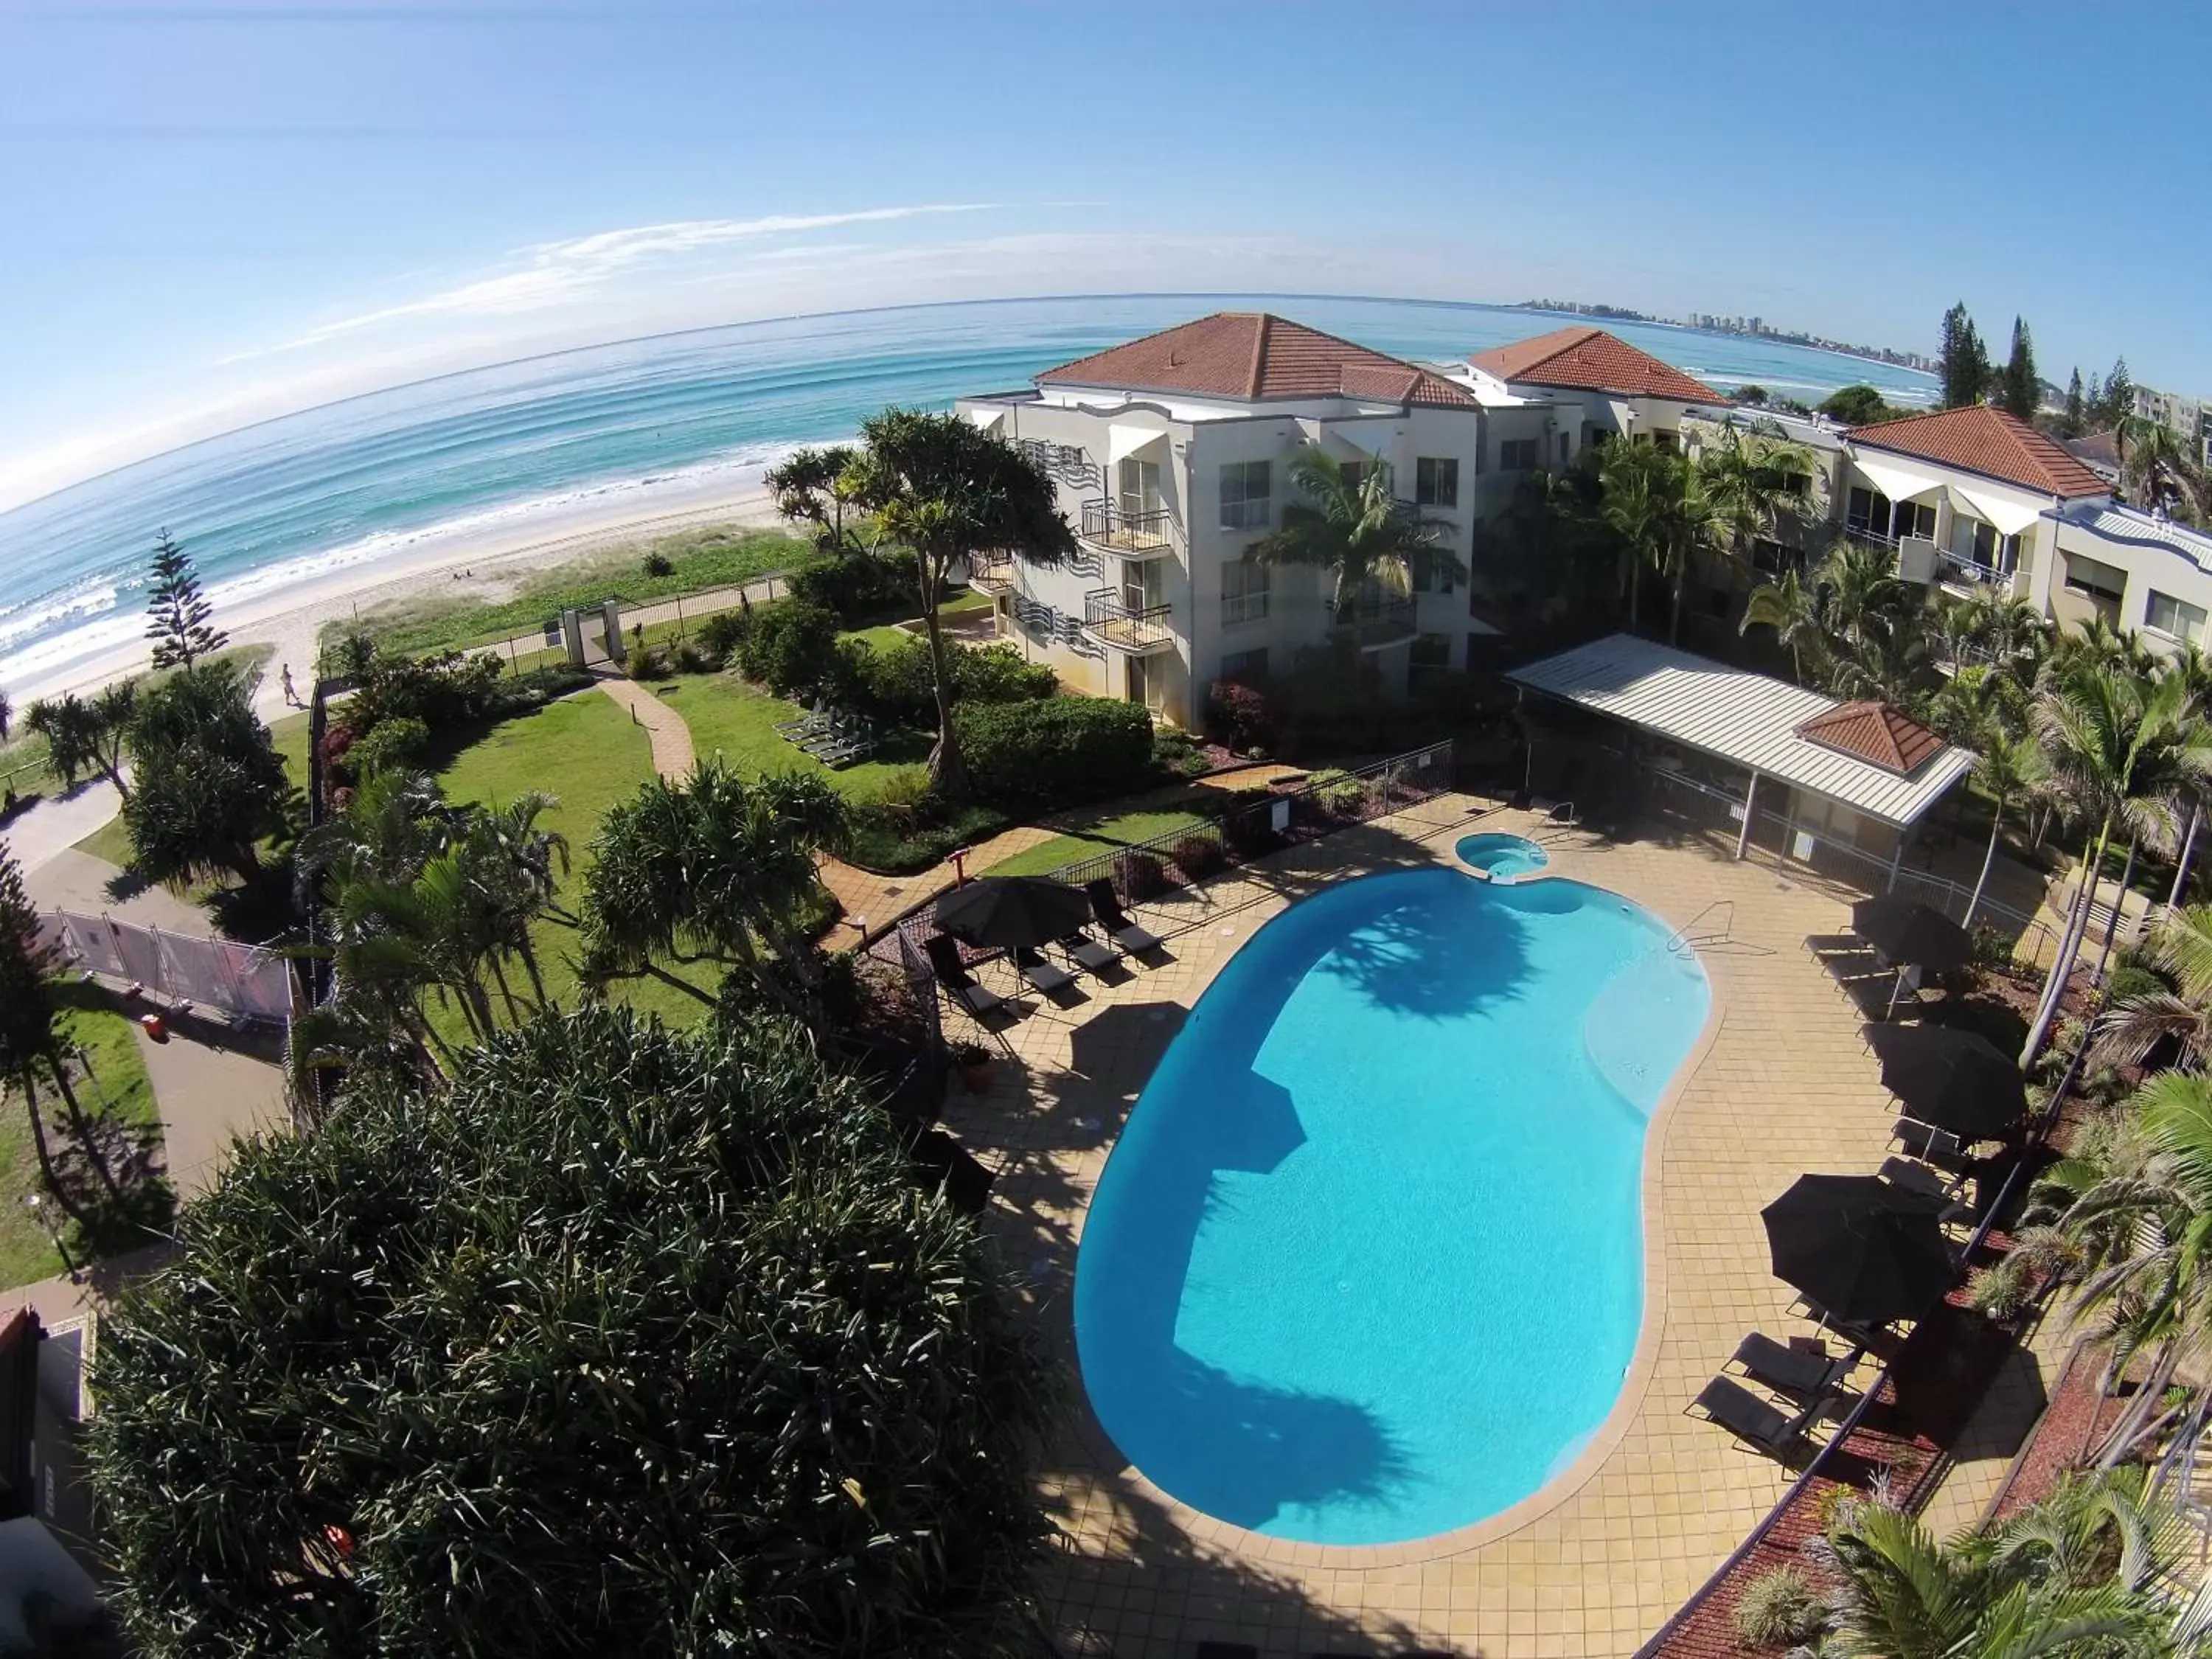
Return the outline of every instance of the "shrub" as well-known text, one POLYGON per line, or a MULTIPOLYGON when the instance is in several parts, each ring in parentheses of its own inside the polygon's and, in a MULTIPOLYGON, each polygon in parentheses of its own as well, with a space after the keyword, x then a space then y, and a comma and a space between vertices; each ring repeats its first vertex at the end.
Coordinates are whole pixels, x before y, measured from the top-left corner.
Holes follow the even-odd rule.
POLYGON ((756 617, 750 605, 742 605, 711 614, 698 627, 698 641, 703 651, 725 664, 741 651, 752 631, 756 617))
POLYGON ((1158 770, 1179 777, 1188 779, 1203 776, 1212 767, 1205 751, 1190 734, 1177 729, 1167 728, 1156 731, 1153 747, 1153 763, 1158 770))
POLYGON ((1262 787, 1226 793, 1222 805, 1221 827, 1224 841, 1241 855, 1249 856, 1274 849, 1280 842, 1272 823, 1272 805, 1279 798, 1273 790, 1262 787))
POLYGON ((852 836, 845 855, 849 861, 879 874, 903 874, 925 870, 942 861, 956 849, 999 832, 1008 825, 1005 816, 988 805, 972 804, 947 818, 922 822, 893 805, 877 803, 855 805, 852 813, 852 836))
POLYGON ((767 685, 776 696, 787 697, 813 693, 832 683, 839 672, 838 624, 836 614, 817 606, 792 601, 758 611, 750 637, 744 646, 741 665, 747 677, 767 685))
POLYGON ((1128 848, 1116 855, 1115 884, 1125 900, 1133 902, 1150 898, 1166 890, 1165 866, 1155 854, 1128 848))
POLYGON ((385 720, 357 741, 352 742, 344 758, 356 778, 363 780, 389 771, 414 769, 420 765, 428 747, 429 732, 422 721, 410 715, 385 720))
POLYGON ((2160 995, 2171 988, 2154 970, 2139 962, 2123 957, 2114 967, 2110 980, 2111 996, 2116 1001, 2124 1001, 2138 998, 2160 995))
POLYGON ((1211 836, 1194 835, 1177 839, 1169 852, 1170 860, 1190 880, 1200 879, 1223 868, 1226 863, 1226 854, 1221 842, 1211 836))
POLYGON ((914 555, 901 549, 877 554, 854 554, 811 565, 790 575, 786 585, 792 599, 833 611, 849 627, 888 616, 912 616, 918 603, 919 572, 914 555))
POLYGON ((1810 1642, 1829 1626, 1832 1615, 1832 1605, 1799 1567, 1779 1566, 1750 1581, 1740 1593, 1731 1615, 1739 1643, 1747 1648, 1770 1648, 1810 1642))
POLYGON ((665 554, 656 551, 647 555, 642 562, 642 573, 648 577, 658 579, 672 576, 674 573, 674 564, 665 554))
POLYGON ((1993 1265, 1976 1269, 1970 1276, 1966 1289, 1967 1305, 1994 1321, 2007 1322, 2017 1317, 2028 1306, 2033 1293, 2033 1283, 2027 1261, 2015 1251, 1993 1265))
POLYGON ((715 658, 696 641, 687 640, 678 642, 672 652, 671 660, 674 672, 680 674, 699 674, 713 672, 719 665, 715 658))
POLYGON ((931 822, 937 803, 931 777, 927 765, 912 764, 890 768, 854 791, 852 797, 856 805, 878 809, 890 817, 912 825, 931 822))
POLYGON ((1152 726, 1149 711, 1136 704, 1081 697, 1060 697, 1018 704, 964 704, 955 708, 954 730, 982 796, 1003 805, 1042 806, 1073 804, 1130 792, 1145 785, 1152 777, 1152 726))
MULTIPOLYGON (((856 702, 867 712, 883 721, 933 726, 936 714, 934 682, 927 640, 921 635, 905 635, 882 647, 850 640, 841 646, 846 678, 856 702)), ((975 648, 948 641, 947 653, 956 702, 1000 703, 1041 700, 1055 695, 1058 678, 1049 667, 1027 662, 1015 647, 1003 644, 975 648)))
POLYGON ((1316 774, 1311 781, 1313 798, 1322 809, 1334 815, 1346 816, 1357 812, 1364 804, 1367 793, 1365 783, 1340 769, 1328 769, 1316 774))
POLYGON ((655 646, 648 647, 635 647, 631 652, 629 663, 629 672, 632 678, 647 681, 665 680, 673 672, 670 653, 663 647, 655 646))
POLYGON ((358 741, 386 719, 413 718, 431 730, 483 717, 490 711, 503 668, 500 660, 490 653, 471 657, 456 651, 423 658, 379 657, 368 667, 346 708, 346 723, 354 728, 358 741))
POLYGON ((1278 725, 1277 715, 1266 692, 1259 687, 1231 680, 1216 680, 1209 689, 1206 714, 1206 729, 1219 740, 1239 752, 1249 751, 1256 746, 1272 746, 1276 741, 1278 725))

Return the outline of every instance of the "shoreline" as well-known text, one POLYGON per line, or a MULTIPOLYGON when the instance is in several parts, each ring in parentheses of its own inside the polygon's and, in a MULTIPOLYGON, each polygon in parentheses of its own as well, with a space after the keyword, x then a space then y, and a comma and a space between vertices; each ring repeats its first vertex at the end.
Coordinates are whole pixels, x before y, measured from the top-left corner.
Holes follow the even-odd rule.
MULTIPOLYGON (((387 562, 348 567, 216 610, 213 621, 234 647, 268 644, 275 649, 255 702, 263 714, 288 711, 282 695, 282 667, 289 663, 304 695, 317 654, 317 637, 325 623, 393 602, 426 597, 504 599, 524 575, 639 541, 722 523, 750 527, 783 527, 766 489, 756 484, 700 489, 692 499, 629 502, 623 509, 580 507, 571 514, 426 542, 387 562)), ((70 692, 87 696, 118 679, 149 671, 149 647, 141 641, 76 659, 53 672, 5 687, 16 707, 70 692)))

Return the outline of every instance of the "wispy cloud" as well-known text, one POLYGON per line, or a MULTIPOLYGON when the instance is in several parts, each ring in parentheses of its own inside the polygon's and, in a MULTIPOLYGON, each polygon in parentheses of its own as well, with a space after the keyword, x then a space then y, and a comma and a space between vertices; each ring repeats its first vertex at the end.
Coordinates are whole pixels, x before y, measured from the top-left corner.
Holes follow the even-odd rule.
MULTIPOLYGON (((764 238, 801 234, 826 228, 987 210, 993 204, 915 204, 813 215, 780 215, 746 219, 693 220, 617 229, 528 246, 517 252, 518 268, 473 280, 407 301, 325 323, 267 350, 288 350, 317 344, 361 331, 414 319, 504 317, 572 301, 637 268, 764 238)), ((263 354, 258 350, 222 360, 229 362, 263 354)))

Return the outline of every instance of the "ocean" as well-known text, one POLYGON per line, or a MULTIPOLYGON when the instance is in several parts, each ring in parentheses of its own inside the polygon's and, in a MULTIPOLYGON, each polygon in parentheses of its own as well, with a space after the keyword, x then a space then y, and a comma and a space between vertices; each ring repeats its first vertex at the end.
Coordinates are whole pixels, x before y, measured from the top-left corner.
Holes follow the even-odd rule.
MULTIPOLYGON (((660 336, 529 359, 386 390, 259 423, 137 463, 0 514, 0 686, 48 680, 140 635, 144 564, 156 531, 164 527, 193 556, 216 606, 353 568, 389 560, 424 540, 634 497, 639 509, 726 481, 741 489, 793 446, 852 435, 863 417, 889 404, 946 407, 956 396, 1016 387, 1053 364, 1214 309, 1269 309, 1393 354, 1450 360, 1559 326, 1571 319, 1516 307, 1346 297, 1150 295, 947 304, 811 316, 660 336)), ((1607 324, 1623 337, 1723 388, 1749 382, 1814 404, 1840 386, 1864 380, 1898 404, 1927 404, 1935 382, 1909 369, 1775 342, 1650 325, 1607 324)))

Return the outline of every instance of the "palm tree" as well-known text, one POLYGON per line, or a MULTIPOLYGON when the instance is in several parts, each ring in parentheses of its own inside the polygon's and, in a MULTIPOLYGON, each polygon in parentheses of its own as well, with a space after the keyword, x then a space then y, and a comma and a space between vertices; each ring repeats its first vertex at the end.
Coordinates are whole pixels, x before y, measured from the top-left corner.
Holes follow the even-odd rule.
POLYGON ((569 868, 569 846, 564 836, 538 828, 538 817, 558 805, 557 798, 542 792, 528 792, 501 807, 482 809, 470 816, 463 843, 469 877, 481 896, 495 943, 490 964, 513 1016, 513 1005, 497 953, 510 952, 522 963, 538 1007, 550 1006, 531 934, 532 924, 548 914, 574 922, 556 905, 558 877, 569 868))
POLYGON ((1765 419, 1754 425, 1748 436, 1732 422, 1723 427, 1719 441, 1702 448, 1694 468, 1722 529, 1724 550, 1747 568, 1754 543, 1763 535, 1772 535, 1783 514, 1804 503, 1797 481, 1811 477, 1816 463, 1808 447, 1788 440, 1777 422, 1765 419))
POLYGON ((2153 930, 2144 945, 2144 956, 2173 979, 2176 987, 2117 999, 2099 1018, 2096 1057, 2104 1063, 2138 1065, 2166 1038, 2178 1042, 2190 1066, 2201 1066, 2212 1054, 2212 906, 2198 905, 2167 910, 2153 930))
POLYGON ((1663 477, 1667 459, 1661 451, 1620 440, 1605 445, 1599 465, 1603 489, 1600 516, 1620 539, 1628 626, 1632 633, 1639 623, 1641 573, 1646 564, 1660 567, 1666 556, 1666 495, 1663 477))
POLYGON ((730 771, 716 757, 675 783, 656 779, 608 812, 595 839, 583 905, 584 971, 590 981, 647 974, 712 1004, 714 999, 659 965, 711 963, 741 969, 767 1000, 818 1025, 822 975, 810 933, 823 910, 816 856, 840 850, 850 834, 850 814, 842 797, 818 778, 794 773, 745 779, 730 771))
POLYGON ((958 415, 890 409, 862 423, 865 447, 839 477, 849 480, 846 499, 874 514, 885 537, 915 554, 918 597, 930 654, 939 732, 929 762, 934 787, 950 800, 963 799, 972 787, 952 724, 953 681, 939 611, 952 568, 986 550, 1012 550, 1033 563, 1055 564, 1074 550, 1074 535, 1058 509, 1054 486, 1021 451, 958 415))
POLYGON ((1778 644, 1790 651, 1795 678, 1802 684, 1805 681, 1804 652, 1809 646, 1817 654, 1824 641, 1817 592, 1805 585, 1795 569, 1787 569, 1778 580, 1760 584, 1751 592, 1739 630, 1741 635, 1759 625, 1773 628, 1778 644))
POLYGON ((2133 416, 2123 416, 2116 428, 2115 440, 2123 476, 2133 488, 2142 506, 2155 510, 2166 502, 2169 495, 2179 498, 2191 514, 2201 519, 2208 513, 2206 479, 2201 470, 2194 465, 2177 434, 2160 422, 2133 416))
POLYGON ((2031 741, 2011 737, 1993 723, 1981 731, 1972 779, 1993 801, 1992 827, 1984 860, 1960 926, 1971 930, 1988 881, 2000 836, 2004 812, 2009 803, 2040 783, 2042 775, 2041 753, 2031 741))
POLYGON ((2033 723, 2053 789, 2087 825, 2081 888, 2021 1055, 2022 1067, 2032 1062, 2055 1015, 2086 929, 2113 830, 2123 827, 2133 841, 2166 846, 2172 840, 2177 798, 2212 774, 2212 729, 2194 712, 2185 684, 2171 674, 2154 679, 2105 670, 2085 656, 2063 666, 2037 701, 2033 723))
POLYGON ((2121 1547, 2121 1563, 2099 1572, 2087 1568, 2086 1557, 2102 1561, 2108 1533, 2082 1504, 2081 1515, 2035 1512, 1985 1538, 1941 1545, 1916 1520, 1886 1504, 1858 1504, 1836 1528, 1832 1548, 1844 1579, 1841 1620, 1845 1651, 1884 1659, 2018 1659, 2091 1652, 2112 1656, 2162 1652, 2169 1607, 2148 1589, 2154 1551, 2121 1547), (2075 1583, 2059 1563, 2091 1582, 2075 1583))
POLYGON ((1464 581, 1466 567, 1456 556, 1437 544, 1444 528, 1394 496, 1391 468, 1379 461, 1364 466, 1355 479, 1340 461, 1316 446, 1308 445, 1290 462, 1289 476, 1305 498, 1285 504, 1279 527, 1252 547, 1253 557, 1269 566, 1296 565, 1325 570, 1332 578, 1331 616, 1340 624, 1349 623, 1364 598, 1404 599, 1438 574, 1464 581))

